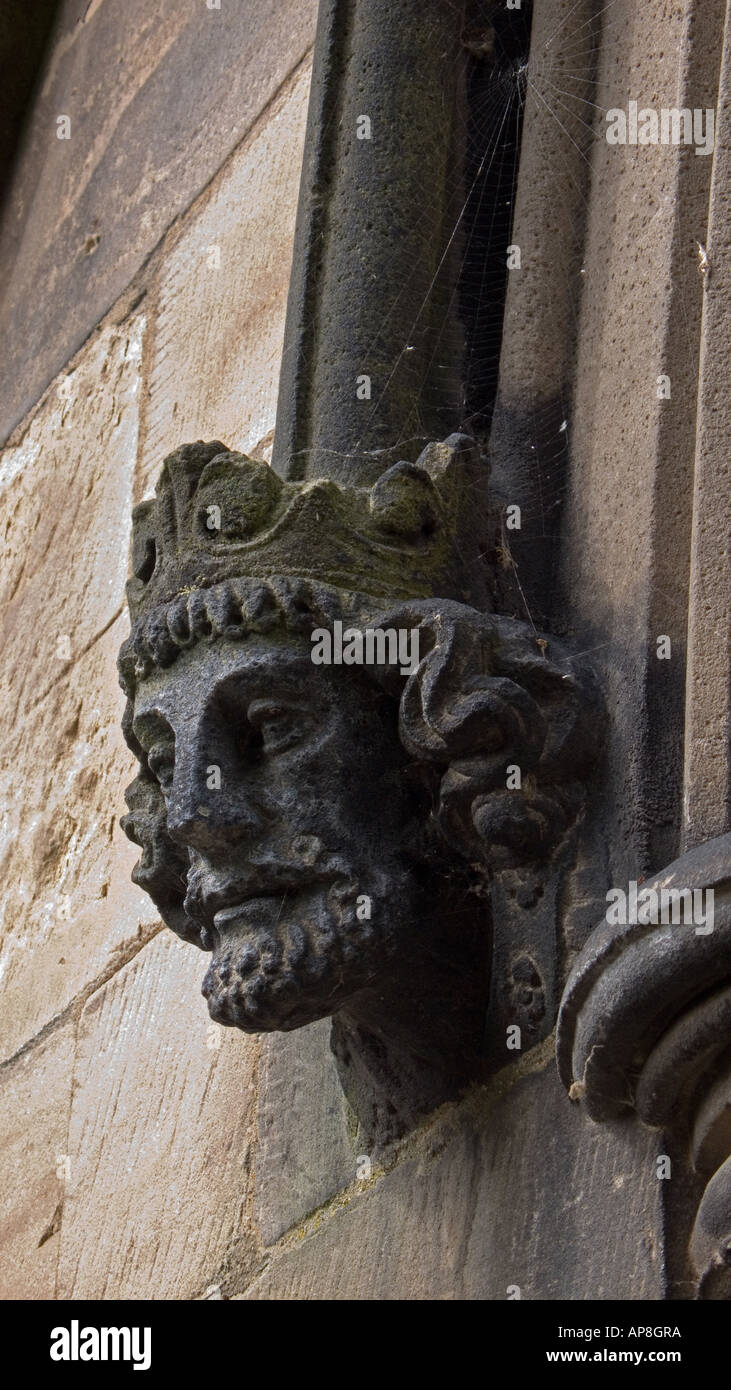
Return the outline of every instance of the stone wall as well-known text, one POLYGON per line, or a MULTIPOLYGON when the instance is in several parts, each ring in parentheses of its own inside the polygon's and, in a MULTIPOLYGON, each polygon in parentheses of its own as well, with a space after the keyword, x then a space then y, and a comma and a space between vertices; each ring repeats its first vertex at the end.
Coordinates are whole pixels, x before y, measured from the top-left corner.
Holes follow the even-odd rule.
POLYGON ((201 958, 162 929, 148 898, 129 881, 137 853, 118 827, 133 761, 118 728, 123 704, 114 663, 128 620, 122 615, 132 505, 151 487, 165 452, 190 438, 215 437, 266 457, 271 447, 315 23, 315 3, 258 0, 211 10, 197 0, 162 5, 66 0, 60 16, 5 209, 0 251, 7 290, 0 313, 6 354, 0 421, 7 442, 0 458, 2 662, 2 1051, 0 1073, 3 1145, 0 1283, 3 1297, 190 1298, 227 1279, 244 1286, 258 1265, 251 1215, 259 1044, 211 1024, 200 992, 201 958), (70 139, 58 140, 56 117, 70 116, 70 139))
MULTIPOLYGON (((0 1288, 2 1298, 460 1299, 556 1298, 662 1298, 662 1194, 655 1163, 661 1138, 631 1122, 594 1127, 562 1092, 549 1038, 378 1161, 363 1153, 329 1053, 327 1022, 260 1042, 211 1024, 200 991, 201 957, 164 930, 128 875, 137 855, 117 824, 133 762, 121 738, 115 654, 127 627, 123 609, 131 504, 148 494, 164 454, 186 440, 210 437, 270 459, 314 32, 315 0, 250 0, 211 11, 202 3, 65 0, 5 209, 0 255, 9 283, 0 318, 13 366, 0 392, 2 528, 2 902, 0 1103, 3 1141, 0 1288), (58 116, 70 116, 70 139, 57 140, 58 116)), ((680 846, 728 829, 728 579, 717 561, 728 401, 717 380, 727 358, 720 312, 728 275, 728 231, 722 220, 724 0, 616 0, 597 41, 592 138, 548 181, 540 154, 559 139, 544 110, 558 79, 543 51, 576 8, 572 0, 547 0, 538 10, 514 240, 528 252, 509 288, 496 440, 501 488, 520 485, 530 461, 516 456, 560 402, 570 422, 560 565, 554 564, 553 621, 597 656, 612 708, 608 771, 590 850, 572 879, 561 940, 565 966, 600 914, 606 886, 659 869, 680 846), (691 150, 610 147, 602 137, 602 110, 630 99, 667 106, 719 106, 717 154, 703 160, 691 150), (568 235, 576 244, 556 279, 546 252, 568 235), (676 657, 667 670, 654 660, 657 634, 670 633, 676 657), (699 275, 698 242, 707 248, 713 273, 699 275), (659 374, 671 376, 671 399, 657 398, 659 374)))

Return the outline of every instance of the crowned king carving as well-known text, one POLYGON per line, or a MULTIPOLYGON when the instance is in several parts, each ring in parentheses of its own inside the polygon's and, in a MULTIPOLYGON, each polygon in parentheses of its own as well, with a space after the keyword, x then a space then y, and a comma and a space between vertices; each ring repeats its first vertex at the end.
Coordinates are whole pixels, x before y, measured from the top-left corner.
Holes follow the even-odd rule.
POLYGON ((327 480, 284 483, 265 465, 214 443, 186 445, 165 459, 155 498, 139 505, 134 516, 133 571, 127 590, 133 629, 120 654, 121 678, 128 700, 123 728, 141 768, 129 791, 125 831, 144 851, 133 877, 149 892, 170 928, 211 955, 202 987, 213 1019, 249 1032, 296 1028, 328 1015, 335 1019, 333 1045, 349 1095, 366 1128, 388 1137, 468 1082, 483 1069, 493 930, 489 904, 490 875, 507 864, 545 865, 570 833, 581 808, 581 777, 596 749, 596 699, 590 682, 554 640, 538 639, 526 625, 485 612, 490 598, 480 554, 485 466, 473 441, 458 435, 427 447, 416 462, 396 462, 368 489, 327 480), (338 623, 361 629, 418 631, 418 664, 408 672, 389 662, 333 667, 312 662, 312 634, 338 623), (508 764, 523 770, 519 791, 506 784, 508 764))

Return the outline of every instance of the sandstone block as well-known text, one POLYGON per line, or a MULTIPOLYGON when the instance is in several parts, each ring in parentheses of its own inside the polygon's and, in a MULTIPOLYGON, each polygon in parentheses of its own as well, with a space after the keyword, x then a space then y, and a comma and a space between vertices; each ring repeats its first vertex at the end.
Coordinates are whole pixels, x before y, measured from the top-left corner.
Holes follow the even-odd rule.
POLYGON ((3 745, 0 766, 0 801, 3 811, 0 869, 6 890, 1 904, 3 985, 2 1056, 8 1056, 88 990, 98 978, 122 963, 156 927, 157 917, 147 895, 130 883, 129 876, 139 852, 125 837, 118 822, 125 809, 123 790, 134 774, 134 759, 124 743, 119 725, 124 701, 116 680, 116 651, 127 630, 126 618, 120 618, 21 720, 3 745))
POLYGON ((128 285, 168 228, 208 183, 309 48, 314 35, 316 0, 252 0, 211 9, 201 0, 166 0, 151 7, 146 0, 98 0, 93 5, 67 0, 60 10, 53 46, 33 108, 31 122, 12 185, 0 243, 1 278, 9 286, 0 313, 1 340, 13 344, 13 370, 5 373, 0 394, 0 437, 5 438, 128 285))
POLYGON ((55 1279, 63 1204, 70 1172, 67 1143, 74 1049, 74 1026, 69 1023, 52 1031, 0 1071, 0 1150, 2 1157, 0 1212, 0 1299, 52 1299, 55 1295, 55 1279))
POLYGON ((144 318, 137 316, 119 326, 107 325, 95 336, 65 374, 58 378, 16 445, 5 450, 0 461, 0 497, 3 515, 3 557, 0 572, 1 637, 4 657, 0 674, 0 721, 7 729, 29 705, 38 702, 120 612, 127 570, 133 481, 137 453, 139 397, 144 318))
POLYGON ((510 1286, 518 1286, 521 1299, 655 1299, 661 1297, 659 1188, 654 1157, 658 1142, 653 1134, 631 1126, 595 1127, 568 1103, 549 1059, 548 1069, 523 1076, 494 1107, 467 1104, 452 1114, 440 1143, 437 1126, 421 1143, 417 1151, 361 1195, 354 1195, 302 1238, 295 1236, 243 1296, 255 1300, 507 1300, 510 1286))
POLYGON ((59 1270, 59 1298, 187 1299, 219 1286, 224 1296, 233 1270, 240 1280, 257 1267, 250 1233, 250 1166, 255 1118, 256 1042, 210 1022, 200 991, 202 955, 166 931, 89 999, 81 1018, 69 1139, 71 1174, 64 1215, 59 1270))
POLYGON ((155 481, 163 457, 179 444, 199 438, 218 438, 232 448, 250 452, 261 446, 258 456, 269 459, 275 414, 310 75, 308 65, 295 77, 226 166, 199 210, 189 217, 161 265, 145 425, 142 486, 148 489, 155 481))
POLYGON ((269 1035, 263 1040, 260 1070, 255 1216, 264 1245, 268 1245, 355 1179, 357 1156, 349 1127, 348 1110, 329 1045, 330 1023, 327 1019, 292 1032, 269 1035))

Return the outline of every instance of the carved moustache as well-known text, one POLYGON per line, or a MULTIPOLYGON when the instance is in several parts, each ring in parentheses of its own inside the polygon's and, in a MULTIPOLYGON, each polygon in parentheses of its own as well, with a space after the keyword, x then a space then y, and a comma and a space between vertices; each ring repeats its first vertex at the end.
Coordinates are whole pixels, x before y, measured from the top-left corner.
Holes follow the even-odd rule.
POLYGON ((339 855, 327 854, 321 842, 309 836, 307 855, 290 854, 285 863, 273 858, 257 861, 250 858, 241 870, 226 874, 225 878, 220 877, 204 862, 192 863, 188 872, 184 909, 187 915, 200 924, 203 949, 212 949, 217 929, 224 928, 229 920, 234 920, 240 915, 239 910, 251 901, 259 903, 270 898, 281 904, 287 896, 296 896, 307 890, 350 877, 352 871, 339 855))

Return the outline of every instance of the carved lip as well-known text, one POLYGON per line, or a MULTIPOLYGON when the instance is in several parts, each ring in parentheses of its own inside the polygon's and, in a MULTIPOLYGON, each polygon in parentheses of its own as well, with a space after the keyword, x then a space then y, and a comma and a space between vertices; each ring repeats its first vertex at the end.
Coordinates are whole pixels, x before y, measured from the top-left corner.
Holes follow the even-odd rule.
POLYGON ((212 919, 216 929, 220 930, 239 918, 247 909, 258 907, 264 904, 275 904, 283 901, 287 894, 292 892, 292 885, 273 890, 248 894, 231 901, 217 911, 212 919))

